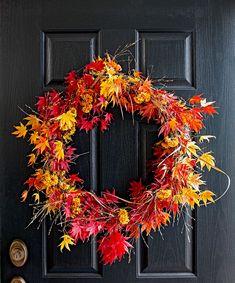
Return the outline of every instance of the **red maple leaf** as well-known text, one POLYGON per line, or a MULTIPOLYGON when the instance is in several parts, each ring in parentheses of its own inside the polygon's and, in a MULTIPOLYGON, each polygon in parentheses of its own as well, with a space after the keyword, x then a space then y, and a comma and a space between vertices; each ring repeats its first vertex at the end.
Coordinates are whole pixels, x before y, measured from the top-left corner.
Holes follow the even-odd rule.
POLYGON ((48 199, 48 201, 51 202, 49 203, 54 205, 52 206, 59 207, 60 207, 61 203, 62 205, 61 192, 58 190, 54 190, 48 199))
POLYGON ((124 236, 119 232, 113 232, 112 234, 102 237, 99 241, 99 245, 98 252, 99 250, 102 256, 102 260, 101 260, 105 265, 109 263, 111 265, 114 261, 118 260, 120 261, 126 253, 128 253, 130 248, 134 248, 133 247, 127 240, 130 238, 124 236))
POLYGON ((91 86, 93 84, 94 80, 92 76, 88 74, 84 74, 82 78, 82 79, 85 83, 87 86, 91 86))
POLYGON ((51 138, 53 137, 60 136, 60 132, 58 131, 59 127, 59 123, 56 123, 52 124, 49 128, 49 134, 51 138))
POLYGON ((45 96, 39 96, 38 98, 38 102, 36 103, 38 111, 41 112, 43 110, 47 103, 47 100, 45 96))
POLYGON ((141 108, 140 113, 141 114, 143 118, 147 118, 148 122, 152 119, 156 119, 158 115, 158 111, 155 105, 152 104, 154 103, 147 103, 146 105, 141 108))
POLYGON ((72 72, 71 70, 65 78, 65 83, 68 84, 76 83, 76 81, 78 77, 75 71, 76 70, 72 70, 72 72))
POLYGON ((79 177, 78 174, 72 174, 70 175, 69 176, 70 180, 74 183, 77 182, 82 184, 83 182, 84 184, 84 180, 79 177))
POLYGON ((52 117, 57 117, 60 113, 60 109, 61 111, 60 104, 59 106, 58 102, 55 102, 51 108, 50 115, 52 117))
POLYGON ((101 71, 102 71, 105 65, 104 64, 104 60, 102 60, 98 59, 94 61, 87 65, 85 69, 85 72, 89 72, 90 70, 101 71))
POLYGON ((131 191, 131 195, 132 197, 136 197, 140 195, 143 191, 144 187, 141 180, 139 182, 135 181, 131 181, 130 184, 131 187, 128 189, 131 191))
POLYGON ((66 219, 70 219, 69 218, 71 215, 71 207, 73 200, 73 196, 69 195, 67 198, 66 202, 65 203, 64 211, 66 219))
POLYGON ((74 221, 71 223, 71 227, 72 227, 70 231, 69 232, 70 236, 76 240, 74 241, 78 241, 79 237, 80 239, 81 230, 82 230, 79 222, 78 221, 74 221))
POLYGON ((30 178, 26 180, 24 184, 28 184, 29 188, 33 187, 35 182, 35 178, 31 177, 30 178))
POLYGON ((115 193, 115 189, 112 190, 114 191, 109 191, 103 192, 102 196, 106 203, 112 203, 110 204, 114 203, 118 203, 119 202, 117 197, 115 193))
POLYGON ((106 120, 102 120, 100 121, 101 127, 100 128, 102 132, 103 132, 108 129, 109 124, 106 120))
POLYGON ((170 123, 166 122, 161 126, 159 133, 158 134, 159 137, 163 132, 164 137, 165 137, 169 134, 171 129, 169 124, 170 123))
POLYGON ((98 102, 97 105, 97 106, 101 107, 103 103, 104 104, 106 101, 106 100, 104 96, 102 96, 98 97, 99 104, 98 102))
POLYGON ((81 225, 80 221, 76 220, 72 222, 71 226, 71 230, 69 232, 70 236, 77 241, 80 239, 81 240, 84 242, 85 240, 89 238, 89 234, 86 229, 86 226, 81 225))
POLYGON ((65 78, 65 83, 67 86, 66 85, 66 90, 68 94, 71 94, 75 92, 77 88, 77 80, 78 78, 76 73, 73 69, 73 71, 69 72, 67 76, 65 78))
POLYGON ((93 122, 85 119, 84 119, 80 121, 79 124, 80 130, 85 130, 86 132, 87 133, 94 128, 93 122))
POLYGON ((69 158, 71 158, 73 155, 73 157, 77 157, 79 156, 73 153, 76 151, 76 148, 74 148, 70 146, 69 145, 66 149, 65 156, 69 158))
POLYGON ((208 114, 212 116, 214 115, 212 114, 218 114, 218 113, 213 105, 207 105, 209 106, 205 106, 203 109, 203 113, 206 114, 208 114))
POLYGON ((64 171, 68 172, 69 168, 70 168, 69 165, 70 160, 66 159, 58 161, 58 159, 54 159, 51 163, 52 170, 57 171, 64 171))
POLYGON ((109 123, 110 123, 113 117, 113 114, 109 113, 106 113, 105 116, 105 121, 109 123))
POLYGON ((88 237, 93 236, 97 236, 97 234, 103 230, 105 224, 104 220, 103 222, 101 221, 98 222, 97 220, 93 221, 90 221, 90 222, 86 224, 86 230, 88 233, 88 237))

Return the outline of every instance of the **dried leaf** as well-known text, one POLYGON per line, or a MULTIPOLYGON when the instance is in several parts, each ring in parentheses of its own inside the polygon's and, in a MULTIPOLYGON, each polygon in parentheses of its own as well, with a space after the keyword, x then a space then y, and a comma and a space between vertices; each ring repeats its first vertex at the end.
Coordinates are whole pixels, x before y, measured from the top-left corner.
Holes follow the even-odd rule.
POLYGON ((32 153, 33 154, 29 154, 28 157, 29 157, 28 166, 29 166, 33 165, 36 161, 36 155, 32 153))
POLYGON ((58 246, 60 247, 60 251, 62 252, 64 248, 65 248, 70 251, 70 246, 68 245, 75 245, 74 240, 73 238, 66 234, 64 234, 61 238, 62 240, 60 244, 58 246))
POLYGON ((54 142, 55 146, 55 155, 59 162, 61 159, 64 160, 64 156, 63 143, 60 141, 56 141, 54 142))
POLYGON ((28 195, 28 191, 26 190, 24 190, 21 195, 21 201, 24 202, 26 201, 28 195))
POLYGON ((60 123, 60 129, 63 131, 71 130, 75 126, 76 122, 76 117, 77 115, 76 110, 77 109, 73 108, 71 109, 65 113, 62 114, 56 118, 60 123))
POLYGON ((23 125, 20 121, 20 125, 18 126, 14 126, 16 130, 17 131, 12 132, 12 134, 16 135, 17 138, 23 137, 23 138, 25 137, 27 133, 27 129, 25 125, 23 125))
POLYGON ((197 163, 198 162, 199 162, 201 167, 201 169, 203 169, 205 165, 210 172, 211 168, 215 166, 215 162, 214 159, 215 159, 210 153, 212 152, 207 152, 198 157, 197 163))
POLYGON ((39 204, 40 200, 40 196, 39 193, 35 193, 31 196, 34 197, 34 202, 37 204, 39 204))
POLYGON ((212 192, 208 190, 204 190, 206 191, 202 191, 199 196, 199 200, 202 201, 203 201, 203 202, 206 206, 208 201, 213 202, 214 202, 213 196, 214 196, 216 195, 212 192))
POLYGON ((201 149, 197 146, 195 141, 192 141, 188 142, 185 149, 189 156, 191 156, 192 153, 194 156, 198 156, 197 154, 197 150, 199 150, 201 149))
POLYGON ((212 135, 202 135, 201 137, 200 135, 199 142, 201 143, 206 140, 207 142, 211 141, 208 139, 212 138, 215 138, 216 140, 216 137, 212 135))
POLYGON ((37 149, 41 152, 39 153, 43 153, 47 148, 51 148, 50 147, 48 140, 44 137, 41 137, 37 140, 36 145, 34 148, 35 151, 37 149))

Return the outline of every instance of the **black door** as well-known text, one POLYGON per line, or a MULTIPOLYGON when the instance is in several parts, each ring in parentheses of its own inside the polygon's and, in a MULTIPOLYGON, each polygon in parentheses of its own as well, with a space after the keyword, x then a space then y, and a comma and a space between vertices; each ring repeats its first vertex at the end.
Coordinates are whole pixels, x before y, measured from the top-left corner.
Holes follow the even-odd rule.
MULTIPOLYGON (((45 282, 85 282, 89 283, 100 282, 127 282, 218 283, 235 283, 235 225, 235 195, 232 190, 219 203, 198 210, 195 214, 196 222, 192 222, 193 230, 189 236, 190 242, 181 225, 167 228, 163 231, 164 241, 159 233, 148 239, 148 249, 141 238, 137 244, 136 253, 129 264, 127 257, 122 263, 116 263, 111 267, 102 265, 96 251, 96 244, 95 240, 85 244, 81 244, 70 252, 60 253, 57 247, 59 240, 57 233, 53 230, 48 238, 48 227, 45 223, 39 231, 36 224, 24 229, 30 221, 32 211, 30 206, 20 203, 20 199, 23 183, 30 173, 26 166, 26 159, 29 149, 25 142, 16 140, 11 134, 12 128, 23 116, 17 106, 34 105, 36 96, 53 87, 63 88, 63 76, 73 68, 79 69, 90 61, 94 55, 103 54, 107 49, 111 54, 120 46, 136 41, 136 45, 132 49, 136 63, 136 68, 155 79, 165 77, 172 79, 167 88, 186 98, 197 92, 204 92, 209 100, 216 100, 221 115, 207 121, 207 132, 217 136, 217 140, 211 145, 218 160, 217 164, 230 174, 233 186, 234 148, 234 129, 235 87, 234 83, 235 63, 234 47, 235 43, 235 1, 221 0, 208 1, 178 0, 93 1, 63 0, 25 0, 21 1, 1 0, 1 55, 0 59, 1 81, 1 194, 1 274, 2 282, 9 282, 17 274, 30 283, 45 282), (13 239, 21 239, 27 244, 29 255, 26 264, 20 268, 14 267, 10 261, 8 253, 13 239)), ((90 151, 90 155, 83 155, 82 168, 78 163, 75 168, 87 180, 86 187, 90 187, 99 193, 102 189, 115 187, 121 196, 125 196, 129 178, 146 177, 146 161, 151 155, 151 146, 157 128, 137 119, 134 127, 131 118, 127 114, 124 122, 118 112, 114 110, 115 120, 109 131, 102 134, 95 130, 89 136, 82 132, 77 135, 75 143, 80 152, 90 151)), ((224 190, 226 180, 216 173, 209 176, 208 184, 218 195, 224 190)))

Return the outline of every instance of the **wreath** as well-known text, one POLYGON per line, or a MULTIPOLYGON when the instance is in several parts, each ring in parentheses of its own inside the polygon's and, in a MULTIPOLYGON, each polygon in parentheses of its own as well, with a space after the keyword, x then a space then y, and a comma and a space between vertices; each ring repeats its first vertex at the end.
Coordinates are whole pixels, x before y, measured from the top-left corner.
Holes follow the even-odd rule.
POLYGON ((32 190, 33 208, 32 222, 39 217, 40 223, 46 216, 50 216, 51 222, 59 224, 62 235, 59 246, 61 251, 65 248, 70 250, 70 246, 74 245, 79 241, 87 241, 91 237, 99 235, 98 248, 104 264, 112 264, 116 259, 121 260, 126 253, 130 254, 134 240, 138 239, 144 231, 148 236, 151 231, 159 230, 180 216, 185 207, 193 209, 197 206, 206 205, 215 201, 213 192, 206 188, 201 173, 206 167, 210 172, 211 168, 226 174, 215 166, 215 159, 210 151, 203 151, 198 144, 207 141, 215 136, 198 134, 204 126, 204 120, 207 115, 213 116, 217 112, 213 102, 207 102, 202 94, 196 95, 186 101, 161 87, 154 87, 152 80, 134 69, 127 74, 122 72, 122 68, 117 61, 117 55, 113 56, 106 54, 103 59, 99 57, 84 67, 82 74, 73 70, 65 78, 65 90, 61 92, 54 89, 39 97, 36 106, 36 110, 31 109, 31 114, 26 113, 25 122, 19 124, 13 133, 18 138, 29 137, 28 141, 33 146, 32 153, 28 155, 28 165, 33 167, 34 172, 24 183, 29 187, 21 194, 24 202, 32 190), (72 173, 70 167, 79 156, 72 145, 73 137, 77 129, 84 130, 88 133, 96 127, 102 132, 108 130, 113 118, 113 114, 107 110, 113 107, 119 107, 122 114, 124 110, 133 114, 137 114, 148 122, 154 123, 160 128, 156 139, 160 140, 153 145, 153 157, 148 163, 149 170, 152 174, 152 181, 148 184, 134 180, 130 182, 129 199, 120 198, 116 193, 115 189, 103 191, 101 195, 85 189, 80 174, 72 173))

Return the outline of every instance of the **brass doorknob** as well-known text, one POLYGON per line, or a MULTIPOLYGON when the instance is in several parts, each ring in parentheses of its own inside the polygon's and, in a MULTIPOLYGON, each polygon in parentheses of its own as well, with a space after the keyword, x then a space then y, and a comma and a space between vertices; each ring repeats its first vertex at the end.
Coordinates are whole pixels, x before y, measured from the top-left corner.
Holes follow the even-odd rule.
POLYGON ((19 276, 15 276, 11 281, 10 283, 26 283, 26 282, 23 278, 19 276))
MULTIPOLYGON (((28 256, 28 250, 26 244, 21 240, 17 239, 12 242, 12 243, 9 250, 10 259, 13 265, 17 267, 21 267, 26 263, 28 256)), ((18 282, 17 280, 15 283, 18 282)), ((21 282, 20 280, 19 282, 21 282)))

